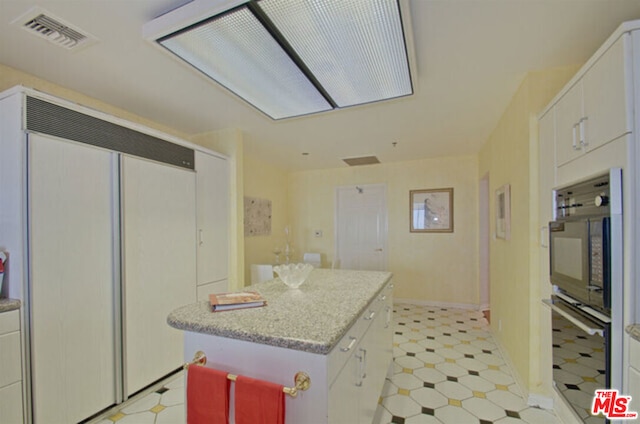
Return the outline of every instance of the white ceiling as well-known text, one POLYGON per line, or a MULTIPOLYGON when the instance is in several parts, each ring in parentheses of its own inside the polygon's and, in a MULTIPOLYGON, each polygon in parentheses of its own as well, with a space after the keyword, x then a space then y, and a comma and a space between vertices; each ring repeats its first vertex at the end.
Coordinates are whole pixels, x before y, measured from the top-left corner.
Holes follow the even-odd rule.
POLYGON ((621 22, 640 18, 640 0, 410 0, 417 71, 414 96, 294 119, 274 121, 145 41, 142 36, 142 26, 154 18, 185 3, 181 0, 0 0, 0 63, 67 87, 189 134, 235 127, 244 131, 245 152, 291 169, 346 167, 340 158, 376 154, 383 163, 426 157, 473 154, 479 150, 497 123, 527 71, 584 63, 621 22), (96 37, 99 42, 75 52, 67 51, 10 23, 35 5, 41 7, 56 17, 96 37))

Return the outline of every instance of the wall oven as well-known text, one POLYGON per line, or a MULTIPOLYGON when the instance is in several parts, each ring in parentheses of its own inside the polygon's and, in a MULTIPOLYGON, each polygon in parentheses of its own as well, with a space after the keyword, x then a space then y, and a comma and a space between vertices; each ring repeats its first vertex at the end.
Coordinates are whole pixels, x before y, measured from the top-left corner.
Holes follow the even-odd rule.
POLYGON ((553 287, 552 298, 544 301, 552 309, 553 379, 557 390, 583 421, 594 422, 605 422, 605 417, 594 417, 589 414, 595 389, 616 388, 620 389, 621 361, 613 361, 614 351, 616 356, 621 348, 611 349, 617 343, 621 343, 621 337, 615 329, 621 326, 622 282, 621 169, 613 169, 608 173, 555 191, 555 221, 549 223, 550 280, 553 287))

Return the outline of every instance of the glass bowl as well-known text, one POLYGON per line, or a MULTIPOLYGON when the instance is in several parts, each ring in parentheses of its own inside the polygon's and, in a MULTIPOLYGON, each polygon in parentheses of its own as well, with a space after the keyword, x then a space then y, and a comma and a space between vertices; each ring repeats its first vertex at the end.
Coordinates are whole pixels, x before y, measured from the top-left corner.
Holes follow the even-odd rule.
POLYGON ((279 265, 274 267, 273 270, 286 285, 291 288, 298 288, 306 280, 313 269, 312 265, 305 263, 300 263, 294 264, 279 265))

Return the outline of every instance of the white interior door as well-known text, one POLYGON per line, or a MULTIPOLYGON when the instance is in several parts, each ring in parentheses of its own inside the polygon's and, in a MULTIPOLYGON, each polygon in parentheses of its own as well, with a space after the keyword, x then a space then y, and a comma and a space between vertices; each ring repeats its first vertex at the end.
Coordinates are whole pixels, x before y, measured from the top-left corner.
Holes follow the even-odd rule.
POLYGON ((123 209, 124 282, 126 394, 130 395, 179 367, 183 361, 183 334, 166 323, 167 316, 174 308, 196 301, 196 237, 195 172, 144 160, 125 156, 122 163, 123 209))
POLYGON ((357 186, 338 187, 336 191, 337 195, 336 208, 336 255, 338 259, 340 268, 347 269, 376 270, 386 270, 387 221, 386 190, 386 185, 361 185, 357 186))
POLYGON ((30 285, 31 335, 34 417, 36 422, 77 422, 116 402, 116 356, 115 349, 116 327, 114 281, 114 219, 118 208, 113 186, 117 183, 117 154, 83 145, 33 134, 29 136, 29 187, 30 285))

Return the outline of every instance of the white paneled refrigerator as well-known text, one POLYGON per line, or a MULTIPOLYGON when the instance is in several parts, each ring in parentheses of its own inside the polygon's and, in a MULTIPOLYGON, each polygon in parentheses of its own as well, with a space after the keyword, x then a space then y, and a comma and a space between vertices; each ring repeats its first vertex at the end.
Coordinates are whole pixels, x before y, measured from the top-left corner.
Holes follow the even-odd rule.
POLYGON ((0 185, 4 196, 0 205, 0 229, 4 248, 13 253, 8 296, 23 300, 25 401, 28 423, 79 422, 121 401, 180 367, 183 362, 183 333, 168 326, 165 319, 173 309, 195 301, 198 289, 196 257, 201 256, 201 269, 209 290, 227 291, 227 264, 211 259, 203 250, 228 251, 228 169, 226 158, 167 141, 123 126, 129 123, 46 96, 18 89, 0 94, 0 185), (206 220, 195 206, 209 202, 213 196, 222 218, 206 220), (43 105, 29 102, 34 94, 51 102, 43 105), (197 179, 195 152, 201 159, 202 175, 197 179), (39 114, 37 125, 29 122, 29 114, 39 114), (221 166, 216 172, 205 166, 221 166))

